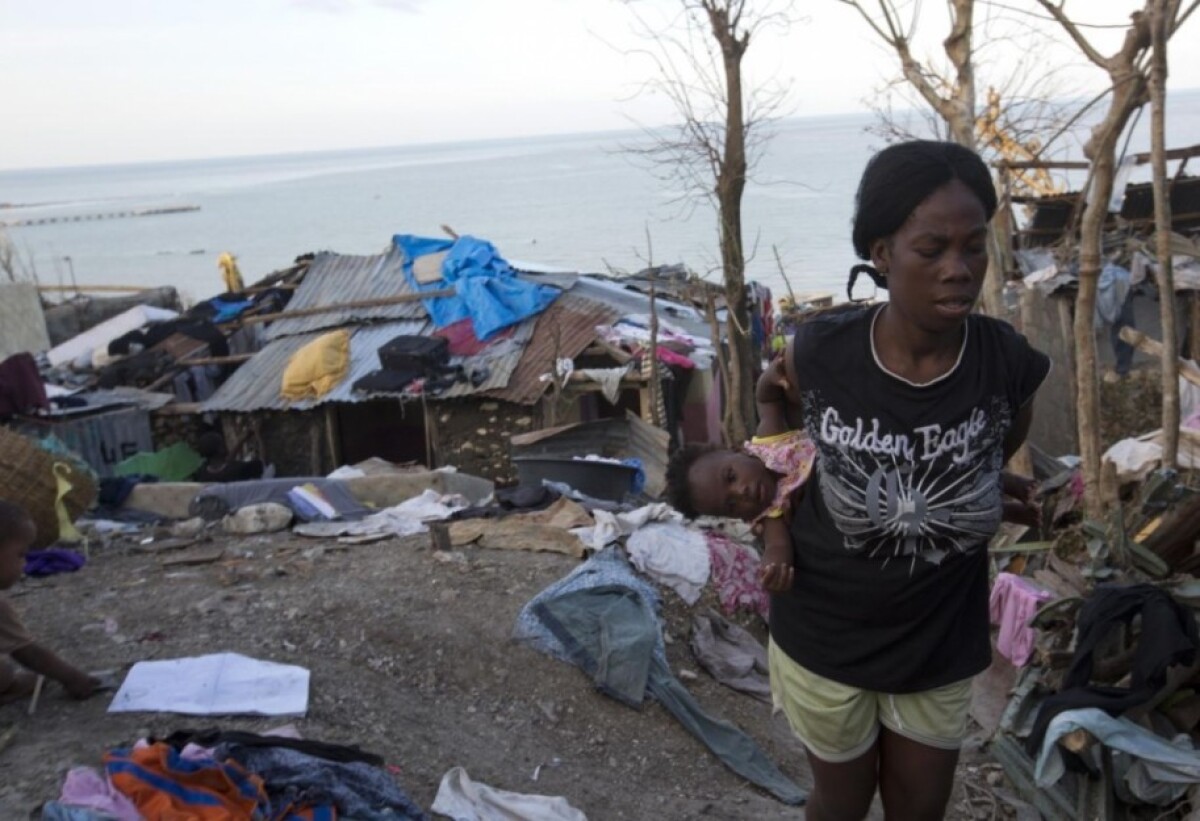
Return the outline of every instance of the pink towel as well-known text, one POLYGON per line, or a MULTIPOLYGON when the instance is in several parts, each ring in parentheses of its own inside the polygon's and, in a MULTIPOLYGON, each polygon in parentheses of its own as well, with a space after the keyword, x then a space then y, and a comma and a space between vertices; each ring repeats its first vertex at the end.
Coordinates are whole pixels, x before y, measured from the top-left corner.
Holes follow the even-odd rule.
POLYGON ((760 559, 757 553, 749 547, 735 542, 720 532, 706 531, 706 537, 710 553, 711 578, 716 590, 720 604, 726 615, 741 610, 759 613, 764 620, 769 619, 769 596, 758 580, 760 559))
POLYGON ((1035 631, 1029 624, 1041 605, 1053 598, 1052 594, 1039 588, 1025 578, 1006 572, 998 574, 991 593, 989 606, 991 623, 999 626, 997 641, 997 650, 1017 667, 1025 666, 1033 652, 1035 641, 1035 631))
POLYGON ((121 821, 142 821, 142 816, 132 802, 114 787, 108 777, 89 767, 76 767, 67 773, 59 801, 64 805, 91 810, 121 821))

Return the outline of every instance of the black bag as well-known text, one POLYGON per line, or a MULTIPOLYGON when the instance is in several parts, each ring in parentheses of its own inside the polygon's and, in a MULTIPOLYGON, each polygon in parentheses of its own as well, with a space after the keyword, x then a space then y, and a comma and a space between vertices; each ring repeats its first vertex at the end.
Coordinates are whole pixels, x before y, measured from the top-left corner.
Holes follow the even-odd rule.
POLYGON ((389 371, 406 372, 416 371, 425 375, 432 375, 449 362, 449 341, 442 337, 430 337, 414 335, 397 336, 379 348, 378 353, 382 368, 389 371))

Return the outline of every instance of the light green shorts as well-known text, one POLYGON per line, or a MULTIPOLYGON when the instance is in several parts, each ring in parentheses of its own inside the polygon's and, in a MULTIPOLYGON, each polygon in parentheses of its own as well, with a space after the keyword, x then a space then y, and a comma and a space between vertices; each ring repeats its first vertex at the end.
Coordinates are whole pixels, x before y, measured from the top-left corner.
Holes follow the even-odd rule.
POLYGON ((770 685, 775 709, 784 712, 793 730, 812 755, 831 764, 854 760, 870 749, 878 736, 880 726, 919 743, 945 750, 959 749, 966 735, 967 718, 971 695, 971 678, 923 692, 893 695, 847 686, 822 677, 798 665, 772 642, 769 646, 770 685))

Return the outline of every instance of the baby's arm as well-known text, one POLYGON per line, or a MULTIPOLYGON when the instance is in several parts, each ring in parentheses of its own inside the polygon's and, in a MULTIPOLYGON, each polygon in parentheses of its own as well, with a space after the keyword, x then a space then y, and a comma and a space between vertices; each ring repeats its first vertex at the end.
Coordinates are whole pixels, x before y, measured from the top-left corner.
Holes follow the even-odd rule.
POLYGON ((791 538, 786 519, 781 516, 762 520, 762 537, 764 545, 763 557, 759 576, 762 586, 772 592, 783 592, 789 590, 793 584, 794 573, 791 538))
POLYGON ((12 651, 11 656, 18 663, 32 671, 60 682, 71 696, 78 699, 86 698, 94 693, 101 684, 99 680, 65 662, 49 649, 35 642, 31 643, 12 651))
POLYGON ((767 367, 759 379, 756 388, 756 402, 759 419, 756 436, 763 437, 776 435, 787 432, 791 429, 788 423, 786 414, 787 392, 788 383, 783 358, 777 357, 767 367))
POLYGON ((1037 501, 1038 489, 1037 482, 1030 478, 1006 471, 1002 471, 1000 477, 1003 499, 1003 520, 1036 528, 1041 527, 1041 508, 1037 501))

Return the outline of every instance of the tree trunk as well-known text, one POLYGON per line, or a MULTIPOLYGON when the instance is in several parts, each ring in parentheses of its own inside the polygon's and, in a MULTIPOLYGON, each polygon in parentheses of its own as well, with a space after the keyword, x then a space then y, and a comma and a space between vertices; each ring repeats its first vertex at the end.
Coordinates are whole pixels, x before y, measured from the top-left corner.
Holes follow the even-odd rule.
POLYGON ((755 413, 753 382, 756 370, 750 336, 750 315, 745 283, 745 262, 742 234, 741 205, 746 182, 747 167, 741 61, 749 42, 748 34, 739 36, 728 5, 711 2, 704 5, 714 35, 722 52, 726 91, 726 113, 724 151, 719 163, 715 185, 720 233, 720 246, 726 301, 729 315, 726 329, 730 361, 727 401, 730 405, 726 433, 731 443, 741 443, 748 438, 754 427, 755 413))
POLYGON ((1180 414, 1178 363, 1179 344, 1176 323, 1176 305, 1170 245, 1171 215, 1165 151, 1165 116, 1167 63, 1167 0, 1155 0, 1150 17, 1152 51, 1150 80, 1151 116, 1151 157, 1158 265, 1157 281, 1160 295, 1163 353, 1161 360, 1162 386, 1163 467, 1175 469, 1178 457, 1180 414))
POLYGON ((1099 392, 1094 320, 1099 275, 1101 267, 1103 229, 1113 191, 1116 166, 1116 145, 1133 111, 1143 102, 1145 89, 1142 77, 1131 70, 1126 72, 1113 71, 1113 99, 1105 119, 1094 129, 1083 151, 1091 162, 1091 187, 1081 221, 1079 257, 1079 290, 1074 321, 1079 415, 1078 428, 1084 486, 1084 504, 1086 515, 1092 518, 1102 518, 1099 392))

